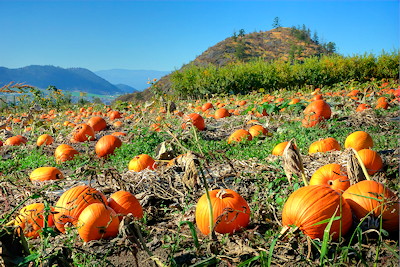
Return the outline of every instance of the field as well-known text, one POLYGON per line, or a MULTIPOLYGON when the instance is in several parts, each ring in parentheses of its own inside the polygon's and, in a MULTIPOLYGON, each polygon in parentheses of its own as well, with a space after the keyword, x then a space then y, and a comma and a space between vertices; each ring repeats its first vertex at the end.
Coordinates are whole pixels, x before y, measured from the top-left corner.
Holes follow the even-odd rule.
MULTIPOLYGON (((165 96, 146 103, 117 102, 107 106, 99 104, 59 104, 55 109, 51 104, 36 106, 34 101, 27 99, 23 105, 2 109, 0 140, 4 145, 0 146, 0 223, 0 254, 5 265, 34 266, 399 266, 399 228, 388 231, 386 218, 369 216, 357 219, 353 213, 349 231, 335 239, 330 233, 334 223, 341 219, 341 213, 332 213, 322 224, 321 238, 312 238, 304 232, 301 226, 284 227, 282 219, 283 207, 293 192, 304 187, 316 170, 327 164, 337 163, 342 166, 341 172, 353 186, 359 180, 370 179, 381 183, 397 197, 399 192, 399 88, 397 80, 344 83, 320 89, 302 88, 297 91, 253 92, 246 95, 218 95, 206 99, 178 100, 165 96), (64 233, 49 223, 42 227, 37 238, 24 237, 14 224, 21 208, 32 203, 44 203, 44 214, 48 217, 57 216, 57 202, 65 191, 79 185, 89 185, 104 194, 107 199, 116 191, 125 190, 135 195, 143 208, 143 218, 121 217, 117 236, 84 242, 79 231, 79 224, 69 225, 64 233), (250 219, 248 225, 232 234, 216 233, 218 225, 226 217, 231 224, 242 214, 232 209, 224 211, 210 234, 206 235, 199 230, 198 223, 209 221, 203 213, 201 218, 196 216, 197 201, 208 190, 230 189, 240 194, 249 206, 250 219), (355 131, 366 131, 373 139, 372 149, 381 157, 383 164, 375 173, 366 176, 367 164, 360 164, 360 174, 350 168, 352 150, 345 148, 346 138, 355 131), (329 104, 332 114, 312 127, 304 127, 305 108, 319 97, 329 104), (93 140, 78 142, 75 127, 95 116, 102 117, 106 122, 106 128, 95 133, 93 140), (295 142, 301 161, 291 159, 292 164, 303 167, 303 172, 297 172, 287 166, 287 156, 271 155, 276 144, 291 140, 295 142), (95 147, 100 138, 117 132, 122 144, 106 157, 98 157, 95 147), (247 140, 227 142, 230 135, 238 129, 248 129, 254 125, 262 125, 268 132, 247 140), (31 181, 31 173, 39 167, 57 167, 65 178, 46 181, 31 181), (156 168, 139 171, 128 170, 131 160, 140 154, 147 154, 156 160, 156 168), (328 137, 334 138, 340 144, 340 149, 309 154, 310 144, 328 137), (56 160, 55 151, 60 144, 71 145, 79 153, 66 161, 56 160), (196 113, 203 117, 205 128, 201 130, 186 115, 196 113), (38 146, 37 141, 42 134, 49 134, 54 139, 51 144, 38 146), (27 139, 21 145, 11 145, 6 140, 15 135, 21 135, 27 139), (231 116, 215 119, 215 111, 225 107, 231 116), (370 107, 361 111, 355 111, 360 104, 366 104, 370 107), (213 107, 209 109, 201 108, 206 103, 211 103, 213 107)), ((322 209, 328 203, 317 199, 315 204, 322 209)), ((385 203, 379 195, 367 198, 385 203)), ((398 205, 398 199, 389 199, 394 205, 398 205)))

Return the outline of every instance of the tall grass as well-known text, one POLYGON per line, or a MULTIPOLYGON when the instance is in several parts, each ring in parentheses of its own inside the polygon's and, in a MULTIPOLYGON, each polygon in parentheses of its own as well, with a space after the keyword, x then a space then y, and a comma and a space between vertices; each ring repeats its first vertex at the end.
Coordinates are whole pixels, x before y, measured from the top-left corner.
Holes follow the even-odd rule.
POLYGON ((346 57, 339 55, 327 55, 320 57, 313 57, 307 58, 302 62, 297 62, 293 63, 280 61, 266 62, 261 60, 257 60, 246 63, 236 63, 221 67, 216 67, 215 65, 201 66, 190 65, 180 70, 173 72, 171 76, 172 88, 177 94, 191 97, 210 94, 246 94, 259 89, 263 88, 264 91, 269 92, 283 88, 290 89, 297 89, 306 85, 313 85, 319 87, 326 86, 330 86, 336 83, 354 80, 364 82, 374 78, 376 79, 399 78, 399 51, 388 53, 384 52, 378 56, 371 54, 357 55, 350 57, 346 57))

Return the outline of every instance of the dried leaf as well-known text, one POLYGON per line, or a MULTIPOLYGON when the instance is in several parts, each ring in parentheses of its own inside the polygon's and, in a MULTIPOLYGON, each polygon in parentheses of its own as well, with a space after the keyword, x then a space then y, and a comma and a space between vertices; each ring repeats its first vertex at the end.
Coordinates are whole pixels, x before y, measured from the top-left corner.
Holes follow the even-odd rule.
POLYGON ((196 162, 199 160, 197 158, 193 153, 189 152, 176 159, 176 165, 180 166, 183 169, 184 173, 182 177, 182 182, 185 186, 185 187, 190 189, 194 189, 197 187, 198 183, 198 171, 196 162))
POLYGON ((347 175, 349 179, 352 183, 356 183, 363 180, 366 180, 366 177, 363 171, 362 167, 359 162, 353 150, 351 149, 348 150, 347 170, 347 175))
POLYGON ((173 158, 174 158, 174 151, 169 144, 165 141, 161 143, 156 147, 155 152, 156 156, 154 157, 158 160, 169 160, 173 158))
POLYGON ((302 176, 306 185, 308 184, 307 183, 304 176, 304 169, 302 160, 301 156, 299 152, 295 147, 294 141, 290 140, 285 148, 282 156, 283 158, 283 166, 284 170, 289 182, 290 185, 291 183, 293 173, 299 177, 302 176))

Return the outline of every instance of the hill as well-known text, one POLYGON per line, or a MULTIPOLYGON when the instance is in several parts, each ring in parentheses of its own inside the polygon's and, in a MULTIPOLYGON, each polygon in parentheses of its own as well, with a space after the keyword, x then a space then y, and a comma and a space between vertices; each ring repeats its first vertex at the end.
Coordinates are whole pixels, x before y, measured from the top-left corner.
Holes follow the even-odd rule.
MULTIPOLYGON (((149 80, 158 79, 170 73, 170 71, 145 70, 139 70, 117 69, 111 69, 109 70, 105 70, 95 71, 94 73, 99 76, 114 84, 125 84, 134 88, 139 91, 141 91, 149 87, 148 82, 149 80)), ((133 91, 128 91, 131 92, 133 91)))
POLYGON ((50 66, 31 65, 22 68, 12 69, 0 67, 0 87, 10 82, 23 83, 43 89, 51 85, 55 86, 63 91, 82 92, 104 95, 112 95, 126 93, 126 91, 124 91, 87 69, 83 68, 65 68, 50 66))
MULTIPOLYGON (((209 48, 200 55, 177 71, 180 71, 191 65, 204 66, 211 64, 220 67, 235 63, 247 62, 258 59, 266 61, 280 60, 287 61, 301 61, 308 57, 317 56, 324 54, 334 53, 335 49, 335 45, 331 42, 327 44, 319 44, 318 40, 310 37, 309 29, 292 27, 281 27, 266 31, 255 32, 246 34, 242 32, 229 37, 209 48)), ((161 78, 157 83, 158 88, 165 92, 171 92, 171 87, 170 74, 161 78)), ((142 99, 147 99, 153 95, 150 88, 139 94, 132 94, 131 97, 124 96, 123 99, 129 99, 133 98, 142 99)))

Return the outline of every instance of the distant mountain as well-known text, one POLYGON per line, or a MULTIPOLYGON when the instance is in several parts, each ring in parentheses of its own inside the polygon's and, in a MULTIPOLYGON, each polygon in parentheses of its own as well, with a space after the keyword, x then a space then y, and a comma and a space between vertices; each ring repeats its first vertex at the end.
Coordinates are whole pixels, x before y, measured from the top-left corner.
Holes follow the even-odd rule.
POLYGON ((158 79, 170 73, 170 71, 145 70, 139 70, 117 69, 111 69, 107 70, 94 71, 94 73, 103 78, 109 81, 114 84, 125 84, 131 86, 137 90, 141 91, 149 87, 148 81, 150 81, 154 79, 158 79))
POLYGON ((74 91, 105 95, 114 95, 124 93, 127 91, 122 90, 105 79, 98 76, 94 73, 87 69, 81 68, 69 68, 65 69, 60 67, 50 66, 33 65, 15 69, 11 69, 3 67, 0 67, 0 87, 11 82, 22 83, 44 89, 51 85, 55 86, 59 89, 66 91, 74 91))
POLYGON ((138 92, 138 90, 128 85, 124 84, 115 84, 115 86, 121 90, 126 93, 131 93, 138 92))

